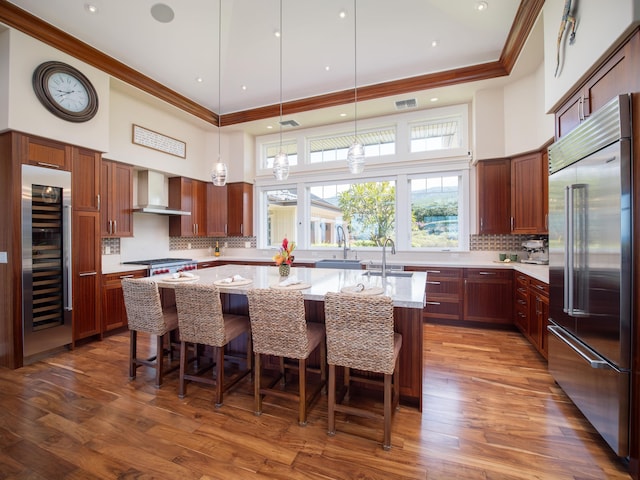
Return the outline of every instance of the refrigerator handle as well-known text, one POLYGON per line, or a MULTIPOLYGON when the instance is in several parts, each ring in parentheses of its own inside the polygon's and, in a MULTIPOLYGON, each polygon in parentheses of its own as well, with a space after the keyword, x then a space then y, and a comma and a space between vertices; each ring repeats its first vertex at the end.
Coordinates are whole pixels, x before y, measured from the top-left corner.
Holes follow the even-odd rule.
POLYGON ((562 328, 554 325, 548 325, 547 328, 549 332, 553 334, 561 341, 569 347, 584 360, 593 368, 611 368, 611 366, 605 361, 596 356, 598 358, 592 358, 588 355, 589 351, 585 353, 584 348, 582 349, 572 341, 563 334, 562 328))
POLYGON ((64 213, 66 218, 63 219, 64 228, 63 239, 63 247, 64 255, 63 259, 64 265, 64 273, 66 280, 66 292, 64 309, 68 311, 72 310, 72 261, 71 256, 72 236, 72 209, 71 205, 64 205, 64 213))
POLYGON ((565 205, 565 224, 564 247, 565 254, 564 259, 564 276, 563 274, 564 285, 563 292, 564 290, 563 311, 569 315, 573 313, 573 268, 574 264, 573 251, 574 238, 573 225, 574 220, 573 213, 573 185, 565 186, 565 197, 564 201, 565 205))

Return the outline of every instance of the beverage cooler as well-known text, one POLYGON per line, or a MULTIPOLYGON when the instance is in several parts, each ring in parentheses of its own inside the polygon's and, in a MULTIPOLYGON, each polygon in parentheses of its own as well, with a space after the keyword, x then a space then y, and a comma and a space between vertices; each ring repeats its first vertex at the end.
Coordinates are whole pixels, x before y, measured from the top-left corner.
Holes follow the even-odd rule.
POLYGON ((27 165, 22 165, 22 264, 23 318, 23 351, 24 363, 37 359, 38 355, 72 343, 71 232, 71 173, 52 169, 27 165))

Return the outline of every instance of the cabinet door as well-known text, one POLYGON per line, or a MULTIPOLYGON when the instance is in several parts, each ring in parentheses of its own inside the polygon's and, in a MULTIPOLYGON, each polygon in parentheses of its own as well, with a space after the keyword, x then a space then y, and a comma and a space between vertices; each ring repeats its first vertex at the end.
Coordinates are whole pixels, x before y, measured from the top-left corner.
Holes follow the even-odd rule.
POLYGON ((100 280, 101 260, 99 218, 99 213, 78 211, 73 213, 72 252, 73 265, 73 342, 100 333, 100 280))
POLYGON ((531 340, 534 345, 543 356, 547 359, 547 325, 549 314, 549 286, 548 284, 532 278, 530 282, 531 314, 531 323, 529 331, 529 335, 531 340))
POLYGON ((184 177, 171 177, 169 180, 169 208, 191 212, 191 215, 171 216, 169 220, 169 232, 170 236, 181 236, 185 237, 206 236, 207 232, 207 191, 206 184, 200 181, 184 177))
POLYGON ((547 176, 543 170, 543 161, 542 154, 538 152, 511 159, 511 210, 512 214, 511 231, 515 234, 531 234, 546 233, 543 196, 544 192, 544 186, 547 176))
POLYGON ((500 324, 513 324, 512 313, 513 298, 512 281, 512 270, 484 269, 465 269, 464 277, 464 320, 500 324))
POLYGON ((207 206, 206 210, 207 216, 207 225, 206 232, 208 236, 222 237, 227 235, 227 186, 220 187, 209 183, 207 185, 207 206))
POLYGON ((133 170, 132 166, 117 162, 102 160, 100 186, 101 204, 101 216, 100 229, 102 237, 133 237, 133 170))
POLYGON ((74 211, 84 211, 99 212, 101 207, 100 184, 101 167, 100 163, 101 153, 75 147, 72 150, 73 163, 72 174, 73 183, 72 196, 73 207, 74 211))
POLYGON ((478 186, 478 202, 479 234, 509 234, 511 230, 510 224, 511 170, 509 159, 500 159, 498 160, 487 160, 478 162, 477 168, 478 186))
POLYGON ((241 182, 235 183, 227 184, 228 204, 228 230, 227 235, 232 236, 253 236, 253 185, 241 182))
POLYGON ((529 300, 529 277, 523 273, 515 272, 514 313, 514 322, 517 328, 528 338, 529 336, 530 311, 529 300))
POLYGON ((20 135, 19 139, 21 163, 31 164, 44 167, 53 168, 70 171, 72 166, 72 155, 71 151, 72 147, 52 140, 38 137, 24 135, 20 135))
POLYGON ((122 327, 126 327, 128 324, 121 284, 122 278, 141 278, 146 276, 146 270, 138 270, 129 272, 107 274, 103 275, 102 302, 101 327, 103 333, 122 327))
POLYGON ((462 276, 463 270, 458 268, 428 267, 421 267, 407 266, 404 270, 413 271, 425 271, 427 275, 425 287, 426 302, 423 312, 423 319, 442 319, 459 321, 462 317, 462 276))

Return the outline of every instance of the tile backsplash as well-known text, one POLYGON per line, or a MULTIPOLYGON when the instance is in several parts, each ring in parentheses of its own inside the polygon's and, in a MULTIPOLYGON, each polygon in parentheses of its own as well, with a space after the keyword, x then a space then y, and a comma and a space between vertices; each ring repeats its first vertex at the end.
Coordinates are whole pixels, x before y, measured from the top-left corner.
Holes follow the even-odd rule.
POLYGON ((544 235, 514 235, 504 234, 488 235, 472 234, 470 237, 470 251, 517 251, 522 250, 522 243, 528 240, 535 239, 543 239, 548 240, 548 236, 544 235))

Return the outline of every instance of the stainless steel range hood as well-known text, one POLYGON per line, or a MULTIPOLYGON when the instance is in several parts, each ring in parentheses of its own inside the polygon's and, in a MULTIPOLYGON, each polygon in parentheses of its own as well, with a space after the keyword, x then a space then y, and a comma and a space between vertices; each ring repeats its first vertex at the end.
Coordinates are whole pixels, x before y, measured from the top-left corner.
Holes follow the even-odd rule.
POLYGON ((133 210, 134 212, 164 215, 192 215, 189 211, 176 210, 168 208, 168 186, 164 174, 150 170, 143 170, 138 172, 137 176, 138 196, 138 207, 133 210))

